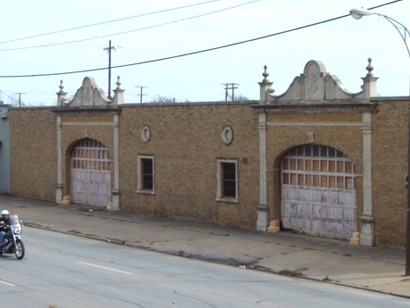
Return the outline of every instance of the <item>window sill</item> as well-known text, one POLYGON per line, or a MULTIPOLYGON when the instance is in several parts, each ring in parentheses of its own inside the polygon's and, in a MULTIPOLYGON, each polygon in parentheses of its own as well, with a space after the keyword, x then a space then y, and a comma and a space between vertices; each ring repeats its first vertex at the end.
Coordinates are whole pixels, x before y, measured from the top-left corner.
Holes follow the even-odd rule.
POLYGON ((137 190, 137 193, 140 194, 155 195, 155 191, 151 190, 137 190))
POLYGON ((223 197, 219 197, 218 199, 217 197, 217 202, 233 203, 239 203, 239 200, 236 198, 223 197))

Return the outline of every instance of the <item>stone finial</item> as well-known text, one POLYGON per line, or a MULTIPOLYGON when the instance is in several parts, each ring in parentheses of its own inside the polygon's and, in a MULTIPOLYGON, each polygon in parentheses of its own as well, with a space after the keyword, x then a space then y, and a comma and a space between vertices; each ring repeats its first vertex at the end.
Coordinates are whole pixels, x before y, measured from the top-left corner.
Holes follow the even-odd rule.
POLYGON ((60 86, 59 84, 60 91, 58 92, 62 92, 64 88, 63 84, 63 80, 60 80, 60 86))
POLYGON ((117 88, 115 89, 121 89, 120 86, 121 84, 120 80, 120 76, 117 76, 117 83, 116 81, 117 88))
POLYGON ((270 100, 269 98, 272 93, 274 93, 272 86, 273 83, 268 80, 269 73, 267 71, 267 65, 264 65, 264 71, 261 75, 265 78, 259 83, 260 87, 260 102, 261 104, 265 104, 270 100))
POLYGON ((373 72, 374 68, 371 64, 372 60, 371 58, 368 58, 368 64, 366 68, 366 69, 368 72, 366 76, 367 77, 373 77, 372 70, 373 72))
POLYGON ((366 76, 362 78, 363 82, 362 89, 362 93, 363 97, 368 98, 373 97, 377 95, 377 82, 378 78, 373 76, 372 72, 375 68, 371 65, 372 59, 368 57, 368 64, 366 68, 368 72, 366 76))
POLYGON ((262 76, 265 78, 261 81, 264 82, 269 82, 268 78, 266 78, 270 75, 269 74, 267 71, 267 65, 264 65, 264 73, 263 71, 262 76))
POLYGON ((60 91, 56 93, 58 97, 58 106, 61 106, 62 104, 66 104, 68 103, 68 99, 66 97, 67 92, 64 92, 63 80, 60 80, 59 90, 60 91))
POLYGON ((124 98, 123 94, 124 90, 120 88, 121 83, 120 80, 120 76, 117 76, 117 80, 116 84, 117 86, 115 90, 114 89, 114 94, 113 101, 112 101, 114 105, 123 104, 124 102, 124 98))

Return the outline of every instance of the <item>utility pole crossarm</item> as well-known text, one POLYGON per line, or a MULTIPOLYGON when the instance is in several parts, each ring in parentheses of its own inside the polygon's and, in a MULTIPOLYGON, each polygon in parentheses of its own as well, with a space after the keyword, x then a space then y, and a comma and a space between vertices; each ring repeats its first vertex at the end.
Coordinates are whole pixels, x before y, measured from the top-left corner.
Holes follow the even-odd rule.
POLYGON ((234 90, 238 88, 237 86, 240 84, 232 83, 227 83, 225 84, 221 84, 225 86, 225 101, 229 100, 228 99, 228 90, 231 90, 231 100, 234 101, 234 90))

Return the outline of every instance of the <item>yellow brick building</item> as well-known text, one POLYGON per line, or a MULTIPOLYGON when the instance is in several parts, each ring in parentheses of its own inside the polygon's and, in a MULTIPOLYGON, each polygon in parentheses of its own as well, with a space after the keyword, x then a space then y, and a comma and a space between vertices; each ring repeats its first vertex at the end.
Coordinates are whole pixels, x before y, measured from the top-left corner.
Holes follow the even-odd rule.
POLYGON ((109 209, 252 229, 266 232, 293 231, 350 241, 362 245, 405 246, 406 191, 404 187, 404 178, 407 172, 407 149, 408 97, 376 98, 377 78, 373 77, 370 60, 360 93, 350 93, 342 89, 337 79, 326 72, 322 63, 309 60, 300 76, 296 77, 285 94, 275 95, 266 68, 260 86, 260 100, 249 102, 167 103, 125 104, 119 81, 112 100, 106 97, 91 78, 86 77, 72 100, 68 101, 61 84, 57 107, 27 108, 11 108, 8 112, 10 140, 10 192, 15 195, 64 203, 80 203, 109 209))

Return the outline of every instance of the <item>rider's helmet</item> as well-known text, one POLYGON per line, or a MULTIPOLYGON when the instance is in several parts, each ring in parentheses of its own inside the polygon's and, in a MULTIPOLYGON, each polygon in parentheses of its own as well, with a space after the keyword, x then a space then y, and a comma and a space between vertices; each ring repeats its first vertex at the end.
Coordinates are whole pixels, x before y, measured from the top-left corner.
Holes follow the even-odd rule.
POLYGON ((7 210, 2 210, 1 213, 0 213, 3 218, 8 218, 9 214, 9 211, 7 210))

